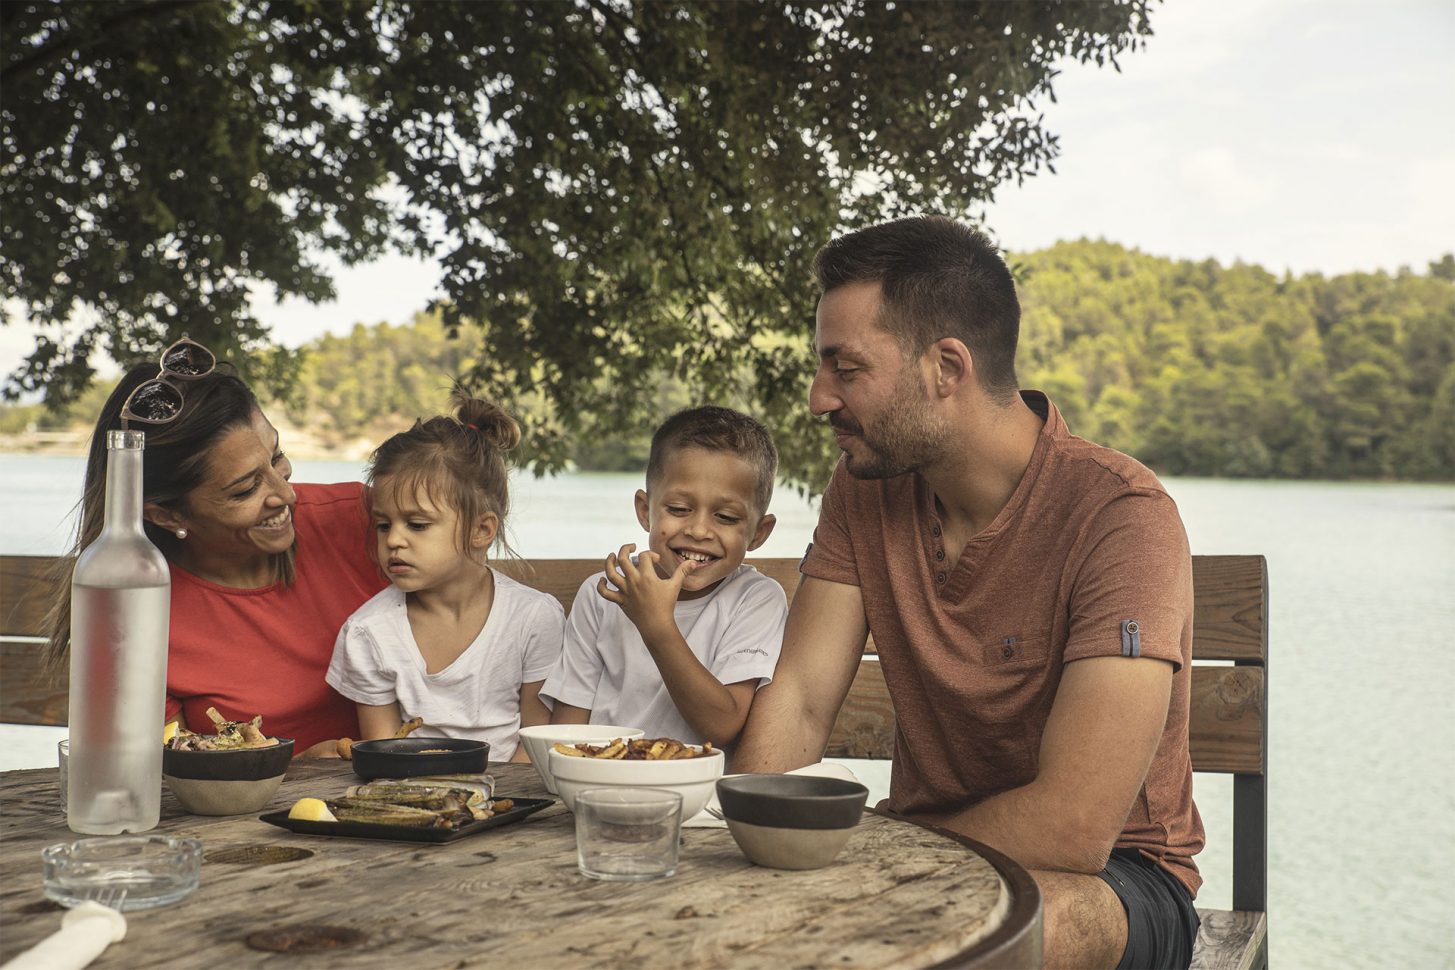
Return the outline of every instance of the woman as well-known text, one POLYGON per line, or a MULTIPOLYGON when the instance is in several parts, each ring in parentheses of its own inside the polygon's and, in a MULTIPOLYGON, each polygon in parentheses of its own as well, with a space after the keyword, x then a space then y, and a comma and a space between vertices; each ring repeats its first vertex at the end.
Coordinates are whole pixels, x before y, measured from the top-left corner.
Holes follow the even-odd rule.
MULTIPOLYGON (((354 704, 331 689, 323 680, 342 621, 386 584, 368 554, 369 522, 361 483, 291 486, 291 466, 273 429, 248 386, 202 347, 185 338, 163 353, 162 363, 132 367, 108 399, 96 424, 89 452, 76 552, 93 542, 103 526, 107 431, 129 426, 146 434, 143 468, 144 528, 170 564, 172 581, 166 717, 209 733, 208 706, 230 719, 248 719, 261 713, 267 734, 295 738, 298 753, 332 754, 332 739, 359 736, 354 704)), ((70 588, 67 582, 51 618, 50 657, 65 658, 70 640, 70 588)))

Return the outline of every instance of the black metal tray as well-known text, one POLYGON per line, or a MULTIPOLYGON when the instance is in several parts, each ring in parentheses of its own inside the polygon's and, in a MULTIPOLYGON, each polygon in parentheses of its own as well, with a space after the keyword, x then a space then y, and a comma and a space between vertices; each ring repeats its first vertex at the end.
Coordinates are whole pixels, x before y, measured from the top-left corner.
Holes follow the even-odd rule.
MULTIPOLYGON (((344 821, 337 822, 315 821, 289 818, 287 811, 275 811, 258 816, 261 821, 301 834, 349 838, 436 843, 450 842, 489 829, 514 823, 554 803, 555 799, 511 798, 514 804, 511 809, 495 814, 490 818, 471 822, 456 829, 416 827, 344 821)), ((498 801, 511 796, 498 796, 492 800, 498 801)))

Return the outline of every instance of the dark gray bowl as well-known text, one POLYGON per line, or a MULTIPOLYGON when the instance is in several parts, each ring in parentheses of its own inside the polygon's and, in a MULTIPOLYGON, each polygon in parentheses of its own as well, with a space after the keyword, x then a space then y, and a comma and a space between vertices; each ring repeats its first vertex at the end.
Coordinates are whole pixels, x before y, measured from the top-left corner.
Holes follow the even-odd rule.
POLYGON ((196 751, 180 750, 163 747, 163 773, 176 778, 206 780, 254 781, 283 775, 294 753, 294 740, 279 738, 278 744, 266 747, 210 751, 196 751))
POLYGON ((827 830, 850 828, 858 823, 867 799, 868 791, 864 785, 836 778, 780 774, 750 774, 723 778, 717 782, 718 799, 725 818, 759 826, 778 828, 827 830))
POLYGON ((211 751, 187 751, 163 747, 163 777, 183 808, 192 814, 214 816, 248 814, 258 811, 268 803, 280 786, 294 751, 294 739, 280 739, 277 745, 259 748, 211 751))
POLYGON ((466 739, 423 737, 408 737, 397 739, 382 739, 357 742, 352 745, 352 763, 355 774, 366 780, 378 778, 396 778, 445 774, 474 774, 486 771, 490 746, 489 742, 466 739))

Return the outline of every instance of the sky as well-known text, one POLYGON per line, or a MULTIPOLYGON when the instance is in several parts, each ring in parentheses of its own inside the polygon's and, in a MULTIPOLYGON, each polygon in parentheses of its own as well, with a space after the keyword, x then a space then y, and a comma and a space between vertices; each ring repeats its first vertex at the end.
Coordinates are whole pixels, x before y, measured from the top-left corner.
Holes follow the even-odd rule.
MULTIPOLYGON (((1277 273, 1419 270, 1455 246, 1455 4, 1445 0, 1394 0, 1379 4, 1349 0, 1170 0, 1152 9, 1153 31, 1145 49, 1121 57, 1121 71, 1067 62, 1054 87, 1058 101, 1041 105, 1049 129, 1061 138, 1056 170, 1002 189, 987 213, 987 228, 1012 251, 1036 250, 1062 239, 1103 238, 1161 256, 1257 263, 1277 273)), ((328 332, 345 333, 356 323, 405 323, 435 295, 440 270, 431 262, 391 257, 360 267, 336 269, 337 300, 315 305, 294 298, 277 303, 261 290, 254 309, 282 344, 295 347, 328 332)), ((0 373, 10 373, 32 345, 27 329, 0 327, 0 373)))

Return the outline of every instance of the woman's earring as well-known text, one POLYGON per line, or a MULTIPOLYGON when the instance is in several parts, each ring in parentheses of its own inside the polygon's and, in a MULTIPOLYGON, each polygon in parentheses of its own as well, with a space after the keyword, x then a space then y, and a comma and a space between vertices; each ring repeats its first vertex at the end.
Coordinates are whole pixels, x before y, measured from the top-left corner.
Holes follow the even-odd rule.
POLYGON ((178 528, 175 533, 176 537, 180 540, 186 538, 188 534, 188 530, 184 528, 178 528))

